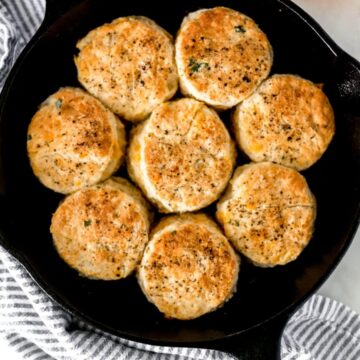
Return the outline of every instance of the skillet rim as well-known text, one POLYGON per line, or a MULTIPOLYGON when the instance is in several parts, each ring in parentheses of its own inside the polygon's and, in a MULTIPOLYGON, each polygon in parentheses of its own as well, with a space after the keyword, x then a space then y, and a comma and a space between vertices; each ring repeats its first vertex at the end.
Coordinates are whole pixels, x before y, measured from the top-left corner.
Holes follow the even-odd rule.
MULTIPOLYGON (((344 243, 338 250, 334 260, 329 266, 327 270, 313 286, 297 300, 284 308, 272 316, 248 328, 225 335, 205 340, 188 341, 164 340, 159 341, 140 336, 134 336, 120 331, 99 321, 93 319, 67 302, 65 298, 55 291, 51 289, 51 284, 44 280, 22 251, 17 249, 5 240, 2 230, 0 228, 0 243, 11 255, 15 257, 26 270, 30 276, 42 290, 46 294, 67 313, 78 318, 86 323, 98 328, 106 333, 114 335, 133 341, 138 341, 152 345, 184 347, 210 347, 216 345, 210 345, 219 341, 233 338, 242 334, 250 332, 272 322, 274 319, 291 316, 295 310, 320 288, 322 284, 326 281, 339 264, 354 239, 357 230, 360 224, 360 200, 358 200, 356 209, 344 243)), ((330 49, 334 56, 339 59, 343 58, 345 64, 351 64, 360 72, 360 63, 354 58, 343 50, 335 42, 317 22, 308 14, 297 5, 288 0, 272 0, 274 4, 279 3, 283 5, 298 17, 316 36, 320 40, 330 49)), ((57 0, 47 0, 47 7, 44 19, 39 28, 21 53, 7 78, 0 97, 0 124, 3 120, 3 113, 6 101, 5 101, 14 81, 16 81, 17 73, 20 68, 35 44, 39 41, 41 37, 55 21, 59 20, 63 15, 72 10, 68 9, 60 15, 49 21, 49 13, 48 4, 57 0)), ((77 0, 76 7, 87 0, 77 0)))

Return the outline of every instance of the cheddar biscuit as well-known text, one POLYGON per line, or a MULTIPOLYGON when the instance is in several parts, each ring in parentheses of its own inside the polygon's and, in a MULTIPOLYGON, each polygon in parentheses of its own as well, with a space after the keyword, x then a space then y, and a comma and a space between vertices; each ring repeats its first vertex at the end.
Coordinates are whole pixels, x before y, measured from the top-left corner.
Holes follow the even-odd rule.
POLYGON ((241 166, 237 169, 224 196, 218 202, 216 215, 224 230, 226 235, 232 242, 236 249, 246 256, 256 265, 266 267, 285 264, 296 259, 311 239, 313 231, 316 212, 316 201, 307 184, 306 180, 296 170, 272 163, 264 162, 265 163, 251 164, 241 166))
POLYGON ((154 304, 166 317, 184 320, 193 319, 221 307, 234 293, 238 276, 239 266, 239 259, 226 238, 215 223, 208 216, 201 214, 184 214, 169 217, 162 219, 152 232, 137 274, 139 283, 148 300, 154 304))
POLYGON ((204 207, 215 201, 224 189, 231 176, 235 160, 235 151, 233 142, 226 128, 216 112, 200 102, 189 98, 179 100, 162 104, 157 107, 148 119, 137 127, 132 133, 128 153, 128 170, 131 177, 140 187, 148 198, 158 207, 161 212, 182 212, 193 211, 204 207))
POLYGON ((124 158, 126 140, 124 127, 120 120, 98 100, 80 89, 67 87, 62 88, 47 99, 33 117, 28 128, 27 150, 33 172, 45 186, 57 192, 66 194, 99 182, 111 176, 120 166, 124 158))
POLYGON ((75 59, 79 81, 89 92, 98 98, 115 113, 130 121, 141 121, 159 104, 171 98, 176 92, 178 85, 178 78, 174 55, 174 47, 171 35, 153 21, 145 17, 137 16, 117 18, 109 24, 105 24, 91 31, 82 39, 78 43, 79 54, 75 59))
POLYGON ((325 152, 335 132, 334 114, 330 102, 322 90, 316 85, 309 81, 293 75, 274 75, 263 83, 254 94, 238 106, 233 117, 233 121, 236 137, 240 148, 254 161, 271 161, 300 170, 304 170, 314 164, 325 152))
POLYGON ((140 261, 147 241, 150 224, 150 217, 147 205, 140 192, 128 182, 121 178, 113 177, 100 184, 83 189, 66 197, 53 215, 50 229, 53 237, 55 247, 62 259, 70 266, 76 270, 82 275, 93 279, 114 280, 126 277, 136 268, 140 261))
POLYGON ((266 36, 251 18, 234 10, 223 7, 217 7, 210 9, 204 9, 191 13, 184 19, 176 39, 176 60, 179 75, 181 91, 185 94, 193 97, 219 109, 228 109, 238 104, 251 94, 268 75, 272 64, 273 55, 272 48, 266 36))

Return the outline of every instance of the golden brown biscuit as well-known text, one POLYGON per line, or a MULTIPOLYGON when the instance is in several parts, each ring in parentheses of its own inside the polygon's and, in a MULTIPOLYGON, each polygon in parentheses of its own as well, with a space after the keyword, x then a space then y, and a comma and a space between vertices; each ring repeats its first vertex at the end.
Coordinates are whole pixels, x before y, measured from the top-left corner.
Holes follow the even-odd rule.
POLYGON ((77 46, 80 51, 75 61, 78 72, 78 79, 89 92, 98 98, 113 111, 129 121, 136 121, 143 120, 153 110, 155 106, 171 98, 176 92, 178 85, 178 78, 174 55, 174 47, 171 35, 147 17, 135 16, 118 18, 110 23, 101 26, 91 31, 82 39, 78 42, 77 46))
POLYGON ((187 98, 159 105, 148 119, 133 131, 128 152, 128 170, 131 177, 141 188, 150 201, 156 204, 161 212, 182 212, 193 211, 205 207, 217 199, 225 188, 227 183, 231 176, 235 160, 235 151, 233 142, 226 128, 216 112, 202 103, 192 99, 187 98))
POLYGON ((210 9, 204 9, 191 13, 184 19, 176 39, 176 61, 178 69, 181 90, 185 95, 189 95, 217 108, 224 109, 233 107, 250 95, 269 74, 273 57, 272 48, 266 36, 259 28, 252 19, 234 10, 223 7, 217 7, 210 9))
POLYGON ((83 189, 65 198, 53 215, 51 226, 51 231, 56 249, 63 260, 82 275, 93 279, 114 280, 126 277, 133 271, 140 261, 147 241, 150 223, 147 205, 140 192, 128 182, 121 178, 113 177, 100 184, 83 189))
POLYGON ((266 267, 285 264, 296 259, 311 239, 316 215, 316 201, 309 189, 305 179, 297 171, 280 165, 265 162, 256 164, 249 164, 237 168, 226 192, 217 205, 217 218, 223 227, 226 235, 232 242, 236 249, 246 256, 256 265, 266 267))
POLYGON ((145 295, 166 317, 184 320, 193 319, 221 307, 235 292, 239 268, 239 259, 226 238, 214 222, 204 214, 184 214, 182 215, 168 217, 160 221, 152 232, 151 237, 138 270, 138 281, 145 295))
POLYGON ((306 169, 315 163, 326 150, 334 134, 335 129, 334 114, 328 99, 321 89, 311 82, 294 75, 274 75, 263 83, 254 94, 238 106, 233 117, 233 122, 237 140, 240 147, 253 161, 271 161, 300 170, 306 169))
POLYGON ((99 101, 81 89, 68 87, 61 89, 52 95, 44 102, 32 119, 28 129, 27 149, 32 168, 35 174, 44 185, 57 192, 66 194, 101 181, 107 178, 118 169, 124 158, 125 146, 125 130, 120 120, 99 101))

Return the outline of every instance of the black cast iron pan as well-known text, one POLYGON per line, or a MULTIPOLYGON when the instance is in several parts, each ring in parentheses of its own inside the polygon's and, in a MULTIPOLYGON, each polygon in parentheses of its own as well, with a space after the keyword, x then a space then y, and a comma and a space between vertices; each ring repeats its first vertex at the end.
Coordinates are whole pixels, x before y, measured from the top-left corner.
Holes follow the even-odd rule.
MULTIPOLYGON (((360 64, 340 49, 309 16, 288 0, 247 0, 237 1, 197 0, 180 2, 99 0, 48 0, 45 21, 15 65, 2 93, 0 108, 0 230, 0 243, 22 262, 42 288, 65 309, 79 318, 108 332, 125 338, 153 344, 201 347, 226 350, 244 359, 273 359, 279 355, 279 339, 286 320, 303 301, 321 285, 338 263, 349 245, 359 223, 360 205, 360 64), (144 15, 153 19, 170 32, 175 34, 184 16, 190 11, 224 4, 245 13, 254 19, 267 34, 275 50, 273 73, 293 73, 323 84, 336 113, 336 135, 327 152, 320 161, 304 173, 318 201, 318 213, 314 238, 297 261, 285 266, 268 269, 257 268, 243 261, 240 274, 237 294, 222 309, 198 319, 186 322, 166 320, 142 295, 134 277, 116 282, 91 281, 79 276, 61 261, 53 248, 49 228, 51 216, 62 197, 43 187, 33 175, 26 154, 26 130, 32 116, 41 102, 61 86, 78 85, 73 59, 76 41, 93 28, 120 16, 131 15, 144 15)), ((239 163, 246 161, 240 157, 239 163)), ((225 120, 228 114, 222 113, 225 120)))

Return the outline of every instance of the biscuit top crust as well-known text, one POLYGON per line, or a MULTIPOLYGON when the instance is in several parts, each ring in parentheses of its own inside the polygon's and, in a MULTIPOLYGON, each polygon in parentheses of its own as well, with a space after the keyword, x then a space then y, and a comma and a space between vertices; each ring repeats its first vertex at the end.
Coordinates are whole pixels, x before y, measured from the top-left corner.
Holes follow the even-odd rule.
POLYGON ((33 117, 29 126, 27 146, 28 153, 34 173, 38 176, 45 186, 62 193, 69 193, 102 180, 118 168, 124 157, 125 149, 125 134, 124 127, 120 120, 97 99, 78 88, 64 87, 55 93, 42 103, 40 108, 33 117))
POLYGON ((182 212, 195 210, 206 206, 215 201, 224 189, 231 176, 235 160, 235 151, 234 144, 226 128, 216 112, 200 102, 192 99, 185 98, 158 106, 140 130, 142 143, 137 143, 138 139, 131 143, 130 154, 134 163, 138 160, 143 164, 139 185, 145 188, 146 195, 157 203, 160 198, 160 210, 166 212, 182 212))
POLYGON ((203 214, 183 214, 163 219, 152 232, 150 242, 145 251, 139 270, 140 283, 150 301, 154 302, 160 311, 164 312, 166 316, 181 319, 189 319, 197 317, 220 306, 232 295, 236 285, 239 264, 239 260, 227 239, 213 221, 203 214))
POLYGON ((228 108, 234 106, 250 95, 268 75, 272 64, 272 48, 266 36, 251 18, 231 9, 223 7, 216 7, 211 9, 204 9, 190 14, 184 20, 176 40, 176 57, 180 76, 185 83, 186 92, 199 99, 219 108, 228 108))
POLYGON ((236 136, 240 147, 253 161, 271 161, 300 170, 306 169, 315 163, 326 150, 335 132, 334 112, 328 99, 320 87, 309 81, 293 75, 274 75, 263 83, 253 95, 237 107, 233 119, 236 136))
POLYGON ((149 214, 146 203, 138 190, 124 179, 113 177, 101 184, 86 188, 66 197, 53 215, 51 226, 55 246, 60 255, 69 265, 77 270, 82 274, 90 278, 108 280, 115 280, 125 277, 131 273, 140 261, 148 238, 149 226, 149 214))
POLYGON ((158 104, 171 98, 177 90, 178 80, 172 36, 153 21, 145 17, 137 16, 131 16, 117 19, 108 24, 103 25, 91 31, 82 39, 78 42, 77 46, 80 51, 75 60, 78 71, 79 80, 90 93, 97 97, 113 111, 128 120, 133 121, 143 120, 153 109, 158 104))
POLYGON ((236 196, 236 201, 239 206, 243 206, 249 210, 277 206, 281 207, 302 206, 314 206, 314 198, 310 191, 305 178, 295 170, 290 168, 267 162, 243 165, 236 169, 236 170, 225 195, 222 199, 224 202, 228 196, 236 196))
POLYGON ((304 177, 300 174, 296 170, 272 163, 264 162, 265 163, 249 164, 237 168, 225 194, 218 203, 216 217, 223 226, 225 233, 239 251, 252 260, 256 265, 265 267, 285 264, 296 259, 311 238, 316 214, 316 203, 315 198, 311 192, 304 177))

